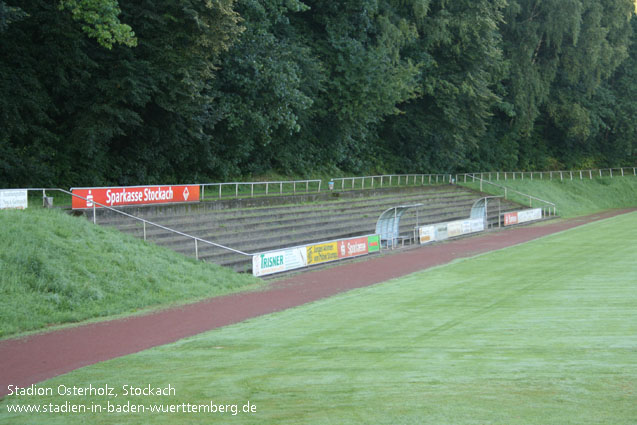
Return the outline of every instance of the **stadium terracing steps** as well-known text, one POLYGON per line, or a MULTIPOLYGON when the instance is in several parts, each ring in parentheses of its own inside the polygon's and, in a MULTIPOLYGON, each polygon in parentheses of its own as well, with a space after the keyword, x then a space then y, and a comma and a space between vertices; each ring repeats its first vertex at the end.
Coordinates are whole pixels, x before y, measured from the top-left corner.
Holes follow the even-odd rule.
MULTIPOLYGON (((366 190, 287 196, 209 201, 193 204, 120 208, 125 212, 175 230, 248 253, 254 253, 306 244, 374 233, 376 222, 381 213, 391 207, 402 205, 423 204, 420 208, 413 208, 401 218, 401 234, 413 234, 414 226, 468 218, 473 202, 488 195, 455 185, 435 185, 385 189, 366 190)), ((199 259, 230 267, 238 271, 247 271, 251 269, 251 258, 200 242, 198 246, 199 259)), ((157 227, 146 225, 146 240, 191 257, 195 257, 195 245, 193 240, 157 227)), ((143 223, 106 210, 100 210, 97 215, 97 224, 110 226, 139 238, 143 238, 143 223)), ((497 226, 499 212, 519 210, 527 208, 501 198, 499 207, 497 201, 491 202, 488 212, 489 226, 497 226)))

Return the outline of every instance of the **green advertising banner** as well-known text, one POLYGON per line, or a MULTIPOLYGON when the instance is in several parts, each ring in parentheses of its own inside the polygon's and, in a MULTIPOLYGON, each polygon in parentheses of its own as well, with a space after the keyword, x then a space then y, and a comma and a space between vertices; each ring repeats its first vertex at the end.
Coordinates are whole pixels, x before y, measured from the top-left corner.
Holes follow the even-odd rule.
POLYGON ((368 246, 368 251, 369 253, 378 252, 380 251, 380 235, 371 235, 373 236, 368 236, 368 242, 367 240, 368 246))

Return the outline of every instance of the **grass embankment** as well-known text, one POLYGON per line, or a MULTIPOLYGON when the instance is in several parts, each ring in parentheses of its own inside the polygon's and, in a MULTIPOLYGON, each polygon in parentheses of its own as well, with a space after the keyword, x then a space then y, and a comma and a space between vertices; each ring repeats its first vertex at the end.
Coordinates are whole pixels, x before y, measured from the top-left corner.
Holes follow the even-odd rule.
POLYGON ((251 276, 241 275, 215 265, 196 261, 113 230, 94 225, 83 218, 75 218, 59 211, 34 208, 23 211, 0 211, 0 338, 21 332, 40 329, 46 326, 126 313, 153 306, 180 303, 201 298, 210 297, 254 287, 261 282, 251 276))
MULTIPOLYGON (((551 180, 528 179, 506 180, 494 181, 494 183, 555 203, 557 207, 557 214, 563 217, 573 217, 591 214, 605 210, 619 208, 637 207, 637 177, 627 176, 612 178, 608 177, 579 180, 579 176, 571 181, 569 177, 562 181, 558 177, 551 180)), ((486 183, 482 185, 484 192, 503 196, 504 192, 500 189, 486 183)), ((510 192, 509 199, 528 206, 530 200, 510 192)), ((480 183, 468 183, 463 185, 479 191, 480 183)), ((540 207, 545 205, 534 201, 533 207, 540 207)))
POLYGON ((87 367, 38 385, 56 392, 60 385, 85 387, 110 385, 120 395, 116 398, 93 396, 9 396, 0 406, 0 423, 99 424, 172 424, 176 423, 297 424, 532 424, 633 424, 637 415, 637 255, 633 246, 637 235, 637 213, 632 213, 463 261, 210 332, 147 351, 87 367), (256 413, 146 413, 108 414, 106 405, 183 405, 238 404, 238 410, 249 401, 256 406, 256 413), (63 414, 7 413, 9 405, 21 404, 62 406, 66 402, 85 406, 104 405, 103 413, 63 414), (174 387, 175 395, 125 397, 121 386, 174 387))

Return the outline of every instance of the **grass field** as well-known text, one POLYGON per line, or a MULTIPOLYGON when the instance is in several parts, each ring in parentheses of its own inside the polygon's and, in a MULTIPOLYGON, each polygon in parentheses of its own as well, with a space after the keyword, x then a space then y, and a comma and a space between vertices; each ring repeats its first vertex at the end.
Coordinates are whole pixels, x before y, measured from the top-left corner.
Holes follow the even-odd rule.
POLYGON ((148 244, 114 230, 94 225, 85 219, 72 217, 60 211, 31 208, 24 211, 0 211, 0 338, 22 332, 62 323, 75 322, 91 318, 128 313, 153 306, 174 304, 262 286, 263 282, 251 276, 241 275, 209 263, 198 262, 163 248, 148 244))
POLYGON ((577 228, 518 246, 463 261, 210 332, 147 351, 87 367, 40 384, 56 393, 60 385, 84 387, 110 385, 120 394, 117 398, 94 396, 9 396, 0 405, 0 424, 164 424, 187 423, 292 424, 636 424, 637 413, 637 212, 577 228), (8 407, 23 403, 43 405, 93 404, 208 404, 212 403, 237 404, 239 411, 249 400, 256 408, 256 413, 190 413, 82 414, 8 413, 8 407), (123 396, 122 385, 173 387, 176 394, 163 397, 123 396))

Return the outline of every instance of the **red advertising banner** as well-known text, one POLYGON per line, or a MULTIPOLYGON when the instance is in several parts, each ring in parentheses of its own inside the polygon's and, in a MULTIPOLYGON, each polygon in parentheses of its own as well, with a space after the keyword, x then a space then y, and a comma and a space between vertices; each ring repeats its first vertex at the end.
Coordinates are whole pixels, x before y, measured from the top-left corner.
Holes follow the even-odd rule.
POLYGON ((147 186, 125 187, 99 188, 76 188, 72 189, 72 193, 87 199, 87 200, 75 197, 72 198, 72 209, 78 209, 93 208, 93 206, 100 209, 100 205, 94 204, 97 203, 111 207, 116 206, 192 202, 198 202, 200 199, 200 187, 197 185, 181 185, 177 186, 147 186))
POLYGON ((338 241, 338 252, 339 258, 344 258, 351 257, 368 254, 368 237, 363 237, 361 238, 356 238, 338 241))
POLYGON ((504 216, 504 225, 506 226, 518 224, 518 212, 512 212, 510 213, 505 213, 504 216))

